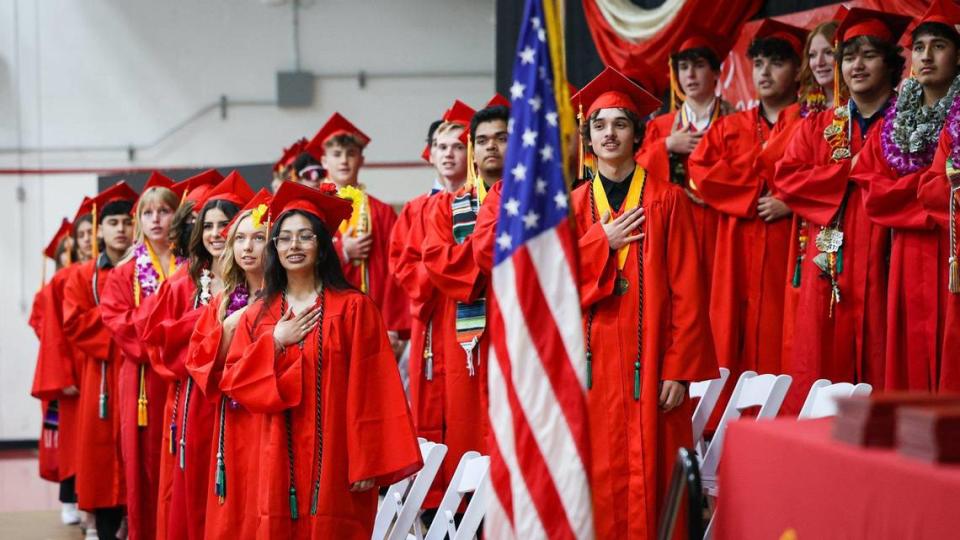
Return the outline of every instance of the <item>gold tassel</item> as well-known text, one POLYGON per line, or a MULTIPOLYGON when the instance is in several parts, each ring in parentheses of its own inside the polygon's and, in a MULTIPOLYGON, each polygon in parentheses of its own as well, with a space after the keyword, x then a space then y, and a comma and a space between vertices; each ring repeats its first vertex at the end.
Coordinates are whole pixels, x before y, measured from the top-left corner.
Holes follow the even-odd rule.
POLYGON ((670 81, 669 112, 674 112, 679 104, 685 101, 686 97, 679 84, 675 70, 672 57, 668 59, 668 64, 670 72, 669 83, 670 81))
POLYGON ((577 116, 577 136, 579 137, 578 152, 578 180, 581 180, 585 178, 585 172, 584 167, 585 155, 584 142, 582 136, 583 131, 582 128, 584 122, 582 102, 578 104, 579 108, 577 116))
MULTIPOLYGON (((835 58, 834 65, 833 94, 833 103, 832 105, 834 109, 838 107, 842 104, 842 99, 840 93, 840 80, 842 76, 840 68, 841 62, 835 58)), ((839 53, 839 46, 840 44, 839 39, 836 39, 834 45, 834 51, 839 53)))
POLYGON ((99 248, 97 236, 98 230, 98 214, 96 202, 94 202, 92 206, 92 247, 91 245, 92 253, 92 258, 95 266, 99 255, 99 248))
POLYGON ((138 406, 138 427, 146 427, 148 424, 147 401, 145 377, 145 365, 141 364, 140 369, 139 389, 138 406))

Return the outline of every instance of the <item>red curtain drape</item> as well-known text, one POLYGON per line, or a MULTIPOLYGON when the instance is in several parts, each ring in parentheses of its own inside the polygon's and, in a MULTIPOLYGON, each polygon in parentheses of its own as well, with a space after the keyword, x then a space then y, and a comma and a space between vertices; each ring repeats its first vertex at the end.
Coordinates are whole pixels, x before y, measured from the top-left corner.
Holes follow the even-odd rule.
MULTIPOLYGON (((608 24, 595 0, 582 0, 585 17, 599 55, 604 64, 620 70, 643 84, 658 95, 663 95, 669 85, 668 58, 670 53, 688 35, 692 24, 707 25, 715 34, 732 36, 740 34, 744 26, 763 5, 764 0, 687 0, 673 20, 652 38, 636 43, 623 38, 608 24)), ((857 0, 842 3, 849 7, 858 6, 919 16, 926 10, 932 0, 857 0)), ((799 16, 777 17, 793 24, 804 24, 806 18, 799 16)), ((836 9, 823 7, 819 9, 824 13, 836 9)), ((744 81, 745 88, 750 89, 749 80, 744 81)))
POLYGON ((624 39, 613 30, 604 18, 595 0, 583 0, 583 7, 588 26, 600 57, 605 64, 620 70, 646 85, 658 95, 662 95, 669 86, 668 60, 669 54, 685 37, 685 30, 695 20, 700 24, 707 23, 712 31, 720 35, 733 35, 740 31, 741 26, 754 15, 763 4, 763 0, 687 0, 672 21, 652 38, 643 42, 635 43, 624 39))

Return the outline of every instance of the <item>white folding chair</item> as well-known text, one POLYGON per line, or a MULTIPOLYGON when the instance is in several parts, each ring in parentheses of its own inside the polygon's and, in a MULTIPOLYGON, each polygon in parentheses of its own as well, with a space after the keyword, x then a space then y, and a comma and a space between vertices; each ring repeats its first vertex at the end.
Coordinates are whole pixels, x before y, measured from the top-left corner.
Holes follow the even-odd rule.
POLYGON ((703 434, 707 423, 712 415, 720 395, 730 375, 729 369, 720 367, 720 378, 701 381, 691 382, 689 386, 689 398, 699 398, 692 417, 693 433, 693 443, 699 457, 702 459, 706 446, 703 440, 703 434))
POLYGON ((443 540, 448 537, 452 540, 463 540, 475 538, 477 532, 486 510, 489 485, 487 481, 490 460, 489 456, 481 456, 478 452, 471 451, 464 454, 443 497, 433 522, 428 530, 425 540, 443 540), (472 497, 461 519, 459 526, 455 523, 455 515, 464 497, 472 492, 472 497))
MULTIPOLYGON (((777 415, 792 381, 791 376, 769 374, 759 375, 753 371, 748 371, 741 374, 724 411, 712 440, 707 448, 701 467, 701 481, 704 489, 710 497, 717 497, 717 471, 723 447, 725 432, 729 423, 740 418, 743 410, 754 407, 761 407, 756 420, 773 418, 777 415)), ((704 535, 705 540, 712 538, 712 529, 713 519, 711 518, 704 535)))
POLYGON ((833 383, 826 379, 820 379, 814 382, 799 414, 797 419, 813 419, 836 416, 837 412, 836 398, 847 397, 857 395, 870 395, 872 391, 872 385, 865 383, 854 384, 845 382, 833 383))
POLYGON ((375 519, 374 528, 371 538, 375 540, 382 540, 393 530, 404 530, 403 535, 398 538, 404 538, 411 527, 415 524, 418 537, 423 537, 417 517, 430 486, 434 480, 447 451, 446 445, 438 444, 419 438, 419 444, 424 466, 413 476, 400 480, 389 487, 381 502, 375 519))

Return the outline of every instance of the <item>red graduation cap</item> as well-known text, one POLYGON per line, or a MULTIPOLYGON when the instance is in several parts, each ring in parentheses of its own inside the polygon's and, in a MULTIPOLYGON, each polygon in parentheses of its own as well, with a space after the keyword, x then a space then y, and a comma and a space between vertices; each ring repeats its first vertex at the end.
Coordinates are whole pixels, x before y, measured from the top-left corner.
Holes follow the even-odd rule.
POLYGON ((204 193, 202 197, 197 199, 195 203, 197 209, 201 208, 211 201, 216 200, 222 200, 230 202, 238 207, 242 207, 255 195, 247 181, 235 170, 228 174, 228 176, 204 193))
POLYGON ((173 188, 174 184, 173 180, 157 171, 153 171, 150 175, 143 189, 144 192, 153 187, 160 187, 169 189, 173 188))
POLYGON ((120 181, 107 188, 92 199, 98 213, 109 203, 121 201, 128 201, 134 204, 138 198, 137 193, 124 181, 120 181))
POLYGON ((606 108, 621 108, 631 111, 639 117, 643 117, 658 109, 661 104, 659 100, 639 85, 615 69, 608 67, 586 85, 572 98, 573 103, 583 111, 585 119, 595 111, 606 108))
POLYGON ((488 108, 497 106, 501 106, 509 108, 511 107, 511 102, 504 96, 498 92, 485 104, 484 108, 488 108))
POLYGON ((804 47, 808 32, 806 29, 781 22, 777 20, 768 18, 763 20, 755 32, 753 37, 753 41, 766 38, 769 39, 778 39, 788 43, 791 48, 799 58, 804 58, 804 47))
POLYGON ((334 195, 294 182, 284 182, 274 195, 269 207, 271 219, 275 221, 288 211, 299 210, 312 214, 321 220, 331 234, 335 234, 342 221, 348 219, 352 212, 352 202, 334 195))
POLYGON ((183 200, 192 201, 197 209, 201 206, 200 202, 204 199, 209 191, 215 186, 225 179, 216 169, 208 169, 175 184, 173 189, 183 200))
POLYGON ((428 142, 425 146, 422 152, 420 157, 426 162, 429 163, 430 161, 431 143, 428 142))
POLYGON ((446 111, 442 118, 443 122, 447 122, 460 124, 465 127, 469 125, 476 112, 474 109, 459 100, 455 100, 454 104, 446 111))
POLYGON ((319 162, 324 153, 324 146, 331 138, 342 135, 348 135, 354 137, 364 149, 370 143, 370 138, 342 115, 337 112, 332 115, 314 137, 310 141, 303 150, 309 153, 319 162))
POLYGON ((690 34, 677 48, 673 54, 677 54, 694 49, 707 49, 713 52, 722 63, 728 55, 733 46, 733 39, 722 36, 703 26, 697 25, 691 30, 690 34))
POLYGON ((94 199, 84 196, 84 197, 75 215, 73 222, 75 223, 81 219, 84 216, 91 214, 93 210, 94 199))
POLYGON ((300 138, 289 147, 284 149, 280 159, 275 163, 272 169, 275 174, 290 166, 294 163, 299 154, 303 152, 308 142, 305 138, 300 138))
POLYGON ((924 14, 917 20, 916 25, 927 23, 940 23, 954 30, 954 25, 960 24, 960 6, 953 0, 933 0, 924 14))
POLYGON ((247 210, 255 210, 258 215, 257 219, 264 223, 269 222, 269 207, 273 198, 272 194, 266 188, 261 188, 256 194, 255 193, 231 220, 227 227, 222 230, 221 233, 225 239, 234 225, 247 210))
POLYGON ((72 223, 64 217, 58 229, 48 244, 43 250, 43 254, 47 257, 53 260, 56 260, 56 251, 63 239, 71 234, 72 228, 72 223))
POLYGON ((868 36, 892 43, 898 42, 910 22, 910 17, 898 14, 856 7, 850 9, 837 28, 836 37, 839 44, 863 36, 868 36))

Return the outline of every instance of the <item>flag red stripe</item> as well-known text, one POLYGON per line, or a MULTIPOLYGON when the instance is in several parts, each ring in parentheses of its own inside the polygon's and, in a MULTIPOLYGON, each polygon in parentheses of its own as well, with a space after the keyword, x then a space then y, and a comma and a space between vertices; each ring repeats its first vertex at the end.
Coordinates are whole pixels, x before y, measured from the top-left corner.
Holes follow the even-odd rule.
POLYGON ((493 439, 488 445, 490 460, 490 478, 491 484, 506 514, 507 520, 513 525, 514 521, 513 516, 513 504, 509 470, 501 455, 499 446, 493 439))
MULTIPOLYGON (((537 277, 533 262, 528 251, 528 247, 524 246, 516 251, 513 257, 516 279, 516 289, 527 326, 532 330, 529 335, 538 353, 544 371, 547 375, 572 435, 582 462, 589 478, 589 471, 586 466, 590 461, 590 455, 585 428, 587 424, 586 407, 583 388, 573 367, 556 322, 552 316, 543 317, 551 313, 550 308, 537 277)), ((564 258, 563 264, 569 265, 569 259, 564 258)), ((576 319, 575 324, 580 324, 580 320, 576 319)))
POLYGON ((493 346, 496 352, 496 359, 503 374, 513 425, 517 460, 532 502, 536 508, 541 524, 551 539, 576 539, 571 523, 552 478, 543 455, 529 425, 510 378, 511 370, 510 366, 511 360, 504 340, 505 332, 504 323, 494 294, 490 301, 490 327, 493 346))

